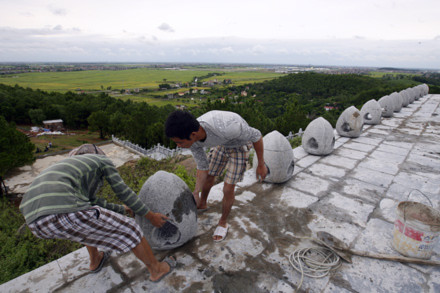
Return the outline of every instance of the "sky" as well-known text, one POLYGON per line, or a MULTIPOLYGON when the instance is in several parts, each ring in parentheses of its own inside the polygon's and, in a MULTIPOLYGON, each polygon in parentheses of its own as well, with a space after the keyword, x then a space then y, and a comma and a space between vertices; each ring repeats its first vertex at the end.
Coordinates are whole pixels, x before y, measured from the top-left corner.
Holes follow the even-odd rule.
POLYGON ((361 66, 440 69, 440 0, 435 0, 265 0, 224 0, 220 1, 202 0, 142 0, 74 0, 0 0, 0 62, 187 62, 210 63, 240 63, 343 66, 361 66))

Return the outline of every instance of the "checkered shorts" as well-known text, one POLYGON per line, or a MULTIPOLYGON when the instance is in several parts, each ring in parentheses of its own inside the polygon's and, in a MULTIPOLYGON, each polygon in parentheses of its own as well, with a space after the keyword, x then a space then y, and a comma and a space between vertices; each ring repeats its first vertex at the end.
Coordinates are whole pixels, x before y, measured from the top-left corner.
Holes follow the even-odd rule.
POLYGON ((39 238, 46 239, 66 239, 104 250, 113 250, 122 253, 129 251, 139 244, 143 235, 141 230, 134 219, 127 217, 112 211, 94 205, 92 208, 71 213, 55 214, 41 217, 28 225, 33 234, 39 238))
POLYGON ((223 146, 218 146, 211 149, 209 153, 209 175, 214 176, 220 176, 226 167, 226 172, 225 177, 223 181, 229 184, 235 184, 241 181, 246 170, 246 164, 249 157, 249 151, 252 147, 252 143, 248 143, 248 144, 240 147, 234 148, 226 148, 223 146))

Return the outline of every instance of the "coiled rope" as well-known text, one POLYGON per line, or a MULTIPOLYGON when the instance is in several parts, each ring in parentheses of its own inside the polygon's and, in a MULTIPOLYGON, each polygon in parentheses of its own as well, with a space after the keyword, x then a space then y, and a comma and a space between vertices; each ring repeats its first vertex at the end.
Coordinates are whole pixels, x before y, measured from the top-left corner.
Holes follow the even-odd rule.
MULTIPOLYGON (((303 281, 305 275, 312 278, 321 278, 327 276, 331 270, 335 270, 340 267, 342 263, 340 258, 335 252, 330 249, 326 247, 310 247, 306 248, 300 248, 293 251, 289 256, 289 261, 293 268, 301 274, 301 279, 299 284, 295 292, 297 292, 301 288, 303 281)), ((315 240, 313 241, 321 242, 320 240, 308 237, 299 237, 315 240)))

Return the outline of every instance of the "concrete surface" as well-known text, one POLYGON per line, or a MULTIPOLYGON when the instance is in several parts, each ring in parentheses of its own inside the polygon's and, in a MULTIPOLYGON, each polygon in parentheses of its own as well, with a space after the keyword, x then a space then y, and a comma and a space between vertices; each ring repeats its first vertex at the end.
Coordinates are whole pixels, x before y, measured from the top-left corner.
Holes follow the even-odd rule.
MULTIPOLYGON (((65 154, 49 156, 35 160, 34 165, 17 168, 16 172, 4 180, 6 185, 11 193, 24 194, 29 186, 37 175, 38 175, 46 168, 59 161, 68 157, 68 153, 65 154)), ((99 146, 109 158, 111 158, 116 167, 119 167, 129 160, 138 160, 141 156, 113 143, 102 145, 99 146)))
MULTIPOLYGON (((199 215, 197 236, 183 246, 170 251, 161 251, 156 254, 159 259, 171 254, 177 258, 178 264, 171 274, 158 283, 152 283, 144 266, 130 253, 118 256, 114 255, 99 274, 88 273, 88 256, 84 248, 0 286, 1 292, 294 292, 302 276, 291 267, 287 257, 297 248, 311 246, 309 241, 297 237, 314 236, 319 231, 329 232, 357 250, 399 255, 391 246, 393 225, 397 203, 406 200, 413 189, 418 189, 429 195, 435 208, 440 208, 440 95, 428 95, 404 108, 392 118, 383 118, 380 124, 372 126, 366 125, 358 138, 336 137, 335 149, 331 155, 321 157, 307 154, 300 146, 293 150, 296 165, 294 175, 290 180, 282 184, 257 183, 252 169, 247 172, 244 180, 237 188, 237 196, 229 221, 230 226, 229 233, 223 242, 217 243, 212 242, 212 233, 220 216, 222 192, 222 184, 216 185, 210 193, 209 210, 199 215)), ((305 277, 300 292, 440 292, 440 267, 417 265, 354 256, 352 264, 344 262, 340 268, 323 278, 316 279, 305 277)), ((440 260, 440 250, 438 244, 433 252, 432 260, 440 260)), ((415 196, 412 200, 423 202, 423 198, 415 196)))

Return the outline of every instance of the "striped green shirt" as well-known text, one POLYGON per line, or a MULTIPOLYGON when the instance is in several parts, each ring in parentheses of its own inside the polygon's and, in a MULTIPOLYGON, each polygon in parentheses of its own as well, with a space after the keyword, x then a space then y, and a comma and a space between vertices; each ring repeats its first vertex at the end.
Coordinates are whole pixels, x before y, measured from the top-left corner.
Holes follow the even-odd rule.
POLYGON ((44 170, 33 182, 24 196, 20 205, 20 210, 24 216, 27 224, 32 222, 41 216, 53 214, 73 212, 86 209, 96 205, 123 214, 125 213, 124 206, 110 203, 103 199, 95 196, 101 186, 104 178, 105 178, 118 198, 134 211, 137 215, 145 216, 149 210, 138 197, 123 181, 111 160, 105 156, 92 154, 85 154, 83 155, 70 157, 55 164, 44 170))

